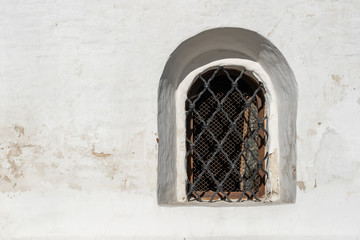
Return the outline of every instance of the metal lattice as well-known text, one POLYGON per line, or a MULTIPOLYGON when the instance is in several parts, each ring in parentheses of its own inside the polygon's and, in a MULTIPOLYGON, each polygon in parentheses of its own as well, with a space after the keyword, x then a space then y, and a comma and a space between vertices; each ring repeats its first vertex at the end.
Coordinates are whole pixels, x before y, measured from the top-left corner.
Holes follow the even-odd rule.
POLYGON ((268 134, 265 128, 265 119, 264 88, 261 82, 256 81, 245 73, 245 69, 241 71, 219 67, 199 76, 189 90, 186 102, 186 143, 187 151, 186 155, 188 176, 187 191, 187 197, 189 201, 193 200, 204 201, 224 200, 231 202, 233 198, 242 201, 248 199, 258 200, 265 192, 265 181, 267 174, 265 167, 268 158, 268 154, 265 149, 265 145, 268 134))

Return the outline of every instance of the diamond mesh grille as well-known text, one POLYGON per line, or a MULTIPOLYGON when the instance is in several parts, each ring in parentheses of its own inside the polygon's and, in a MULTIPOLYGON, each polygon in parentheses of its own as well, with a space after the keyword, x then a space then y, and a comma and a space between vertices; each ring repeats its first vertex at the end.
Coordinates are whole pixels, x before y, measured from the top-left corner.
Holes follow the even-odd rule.
POLYGON ((245 74, 245 70, 240 71, 219 67, 217 69, 209 71, 199 77, 190 88, 186 102, 186 133, 187 151, 186 155, 188 174, 187 194, 188 200, 208 201, 221 200, 232 201, 232 199, 242 200, 251 199, 259 200, 259 196, 264 195, 265 180, 267 173, 265 169, 265 163, 267 159, 267 152, 265 155, 265 144, 268 133, 265 129, 263 86, 245 74))

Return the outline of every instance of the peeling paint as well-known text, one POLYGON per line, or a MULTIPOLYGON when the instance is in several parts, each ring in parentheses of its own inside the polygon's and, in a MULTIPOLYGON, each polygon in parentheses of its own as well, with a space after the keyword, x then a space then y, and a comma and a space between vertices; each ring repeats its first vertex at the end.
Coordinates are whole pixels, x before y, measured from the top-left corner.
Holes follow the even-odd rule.
POLYGON ((11 142, 8 144, 10 145, 9 148, 10 148, 8 153, 7 156, 8 159, 12 157, 16 157, 21 155, 22 153, 22 146, 21 148, 20 144, 11 142))
POLYGON ((4 181, 5 181, 9 183, 12 181, 6 176, 3 177, 4 181))
POLYGON ((21 169, 21 165, 16 162, 15 160, 9 159, 8 160, 9 165, 10 163, 11 172, 12 176, 13 174, 15 178, 19 178, 19 177, 23 176, 22 170, 21 169))
POLYGON ((15 125, 14 127, 15 131, 19 134, 18 137, 21 137, 19 136, 24 135, 24 127, 23 127, 19 125, 15 125))
POLYGON ((331 74, 332 79, 335 83, 335 84, 339 86, 340 84, 340 80, 343 78, 339 75, 337 74, 331 74))
POLYGON ((63 153, 60 151, 59 151, 55 153, 54 156, 59 159, 64 159, 63 153))
POLYGON ((306 187, 304 181, 297 181, 297 185, 301 191, 306 192, 306 187))
POLYGON ((345 92, 348 86, 348 85, 342 83, 343 75, 340 76, 339 74, 331 74, 331 77, 332 81, 330 82, 325 82, 323 89, 323 91, 324 99, 327 101, 331 101, 332 103, 336 103, 343 100, 345 95, 345 92))
POLYGON ((58 168, 60 166, 57 164, 53 163, 52 162, 50 166, 53 168, 58 168))
POLYGON ((309 13, 305 15, 307 16, 305 17, 309 18, 313 18, 315 15, 316 14, 309 13))
POLYGON ((272 192, 275 193, 279 193, 280 191, 280 182, 277 176, 279 176, 279 168, 278 149, 274 149, 274 151, 273 152, 269 154, 269 165, 273 166, 272 167, 270 171, 270 180, 272 188, 272 192))
POLYGON ((48 167, 48 165, 42 162, 36 162, 35 161, 34 166, 38 172, 39 176, 44 176, 46 173, 46 171, 48 167))
POLYGON ((76 190, 82 190, 82 187, 79 185, 75 183, 70 183, 68 184, 69 188, 76 190))

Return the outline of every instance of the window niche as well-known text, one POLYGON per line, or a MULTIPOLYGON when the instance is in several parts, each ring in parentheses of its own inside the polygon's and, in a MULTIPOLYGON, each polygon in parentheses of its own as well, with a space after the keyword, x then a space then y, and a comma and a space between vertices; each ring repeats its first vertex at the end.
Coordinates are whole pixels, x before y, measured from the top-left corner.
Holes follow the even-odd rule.
MULTIPOLYGON (((219 28, 203 32, 183 42, 171 55, 166 65, 161 78, 158 91, 158 131, 159 135, 158 184, 157 194, 159 205, 170 204, 174 205, 205 204, 205 206, 222 206, 228 202, 234 202, 247 200, 248 205, 274 202, 279 203, 290 203, 295 202, 296 192, 296 159, 295 146, 297 95, 297 85, 293 74, 285 59, 276 47, 259 34, 245 29, 235 28, 219 28), (230 151, 231 161, 236 161, 235 155, 246 149, 252 149, 252 158, 243 154, 236 164, 240 174, 229 173, 231 181, 227 185, 216 183, 212 177, 207 175, 205 187, 191 189, 195 175, 199 176, 206 165, 197 159, 191 151, 193 146, 196 117, 189 117, 186 113, 190 108, 188 99, 196 98, 206 84, 200 77, 207 80, 217 71, 221 72, 217 78, 225 80, 227 76, 226 71, 232 80, 242 74, 241 88, 249 96, 259 89, 254 102, 249 102, 239 99, 234 105, 238 104, 238 117, 243 109, 246 113, 239 117, 241 123, 254 126, 242 127, 242 135, 237 135, 243 139, 234 140, 225 147, 229 148, 231 144, 237 145, 230 151), (252 142, 247 135, 254 130, 258 131, 252 142), (202 191, 203 196, 199 198, 194 193, 198 190, 202 191), (246 170, 254 178, 245 177, 246 170), (200 172, 194 172, 194 163, 197 167, 200 172), (190 201, 200 199, 206 202, 190 201), (244 164, 250 165, 247 170, 244 164), (258 119, 255 126, 254 118, 258 119), (257 113, 248 115, 252 111, 257 113), (254 141, 257 146, 255 150, 254 141)), ((217 179, 223 179, 230 167, 224 161, 230 162, 223 156, 218 159, 218 167, 226 170, 218 172, 217 179)), ((198 125, 198 135, 206 128, 214 130, 220 123, 207 126, 203 122, 198 125)), ((214 154, 220 144, 216 143, 210 146, 211 150, 204 154, 214 154)), ((225 123, 225 135, 231 125, 225 123)), ((235 84, 230 81, 227 87, 231 89, 235 84)), ((218 136, 224 136, 224 131, 218 131, 218 136)), ((243 202, 238 206, 244 206, 243 202)))

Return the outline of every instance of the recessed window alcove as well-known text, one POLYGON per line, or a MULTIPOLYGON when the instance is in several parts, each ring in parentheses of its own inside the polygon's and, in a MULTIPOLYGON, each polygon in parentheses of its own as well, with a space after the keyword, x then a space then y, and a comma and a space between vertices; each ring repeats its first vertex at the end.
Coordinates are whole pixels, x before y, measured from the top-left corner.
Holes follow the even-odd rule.
MULTIPOLYGON (((297 88, 294 75, 283 55, 269 40, 252 31, 239 28, 218 28, 203 32, 183 42, 171 55, 165 67, 159 83, 158 96, 158 132, 159 136, 158 167, 158 186, 157 193, 159 205, 183 205, 202 204, 206 206, 245 206, 264 203, 294 203, 296 198, 296 154, 295 150, 296 134, 297 88), (240 141, 233 133, 232 142, 226 141, 227 146, 234 146, 236 150, 231 150, 234 157, 228 156, 222 149, 214 150, 223 144, 213 142, 215 149, 211 152, 218 161, 216 168, 228 169, 229 174, 219 172, 211 181, 209 173, 207 179, 202 175, 197 183, 202 181, 202 185, 196 189, 208 188, 203 194, 209 201, 201 203, 202 198, 196 198, 197 192, 194 186, 192 197, 200 201, 190 201, 189 190, 192 185, 189 179, 200 174, 194 168, 194 164, 206 172, 207 166, 200 155, 198 160, 190 148, 193 144, 189 132, 193 132, 192 138, 202 132, 208 132, 210 136, 213 132, 207 130, 211 127, 216 132, 214 123, 206 129, 206 122, 199 123, 199 115, 193 114, 189 117, 186 113, 190 110, 186 102, 189 97, 194 99, 200 91, 201 87, 200 77, 214 73, 218 69, 225 69, 225 73, 229 75, 230 81, 227 91, 233 90, 238 84, 234 82, 237 74, 246 73, 244 80, 249 86, 242 86, 245 92, 250 95, 261 85, 261 94, 256 98, 251 98, 248 104, 245 97, 236 96, 239 106, 239 120, 247 124, 255 124, 254 119, 256 119, 256 131, 242 129, 244 137, 234 128, 239 133, 240 141), (225 176, 226 187, 233 191, 229 196, 240 196, 238 203, 226 203, 232 202, 228 196, 223 190, 223 186, 216 179, 225 176), (246 166, 252 161, 252 166, 258 166, 251 171, 255 177, 250 184, 240 172, 242 167, 246 175, 246 166), (256 152, 249 144, 252 140, 244 140, 247 132, 256 132, 255 141, 259 143, 256 152), (247 147, 253 157, 253 161, 245 154, 236 158, 236 154, 242 154, 247 147), (258 111, 251 121, 251 111, 263 108, 263 112, 258 111), (197 133, 191 129, 197 120, 199 129, 197 133), (254 185, 246 190, 246 184, 254 185), (250 200, 243 204, 242 199, 250 200), (229 172, 230 165, 234 167, 229 172), (242 112, 240 106, 245 107, 242 112), (241 198, 245 194, 248 198, 241 198), (262 120, 265 115, 267 120, 262 120), (248 122, 244 121, 248 116, 248 122), (220 155, 221 150, 224 154, 220 155)), ((227 88, 225 82, 219 82, 222 76, 212 83, 227 88)), ((234 114, 232 120, 228 119, 232 124, 228 123, 227 130, 236 123, 234 114)), ((223 123, 221 128, 226 128, 224 124, 227 120, 222 116, 223 123)), ((216 106, 222 108, 222 103, 217 100, 216 106)), ((223 132, 217 135, 224 137, 223 132)), ((217 96, 223 96, 220 91, 217 96)), ((210 148, 207 143, 206 149, 210 148)))

